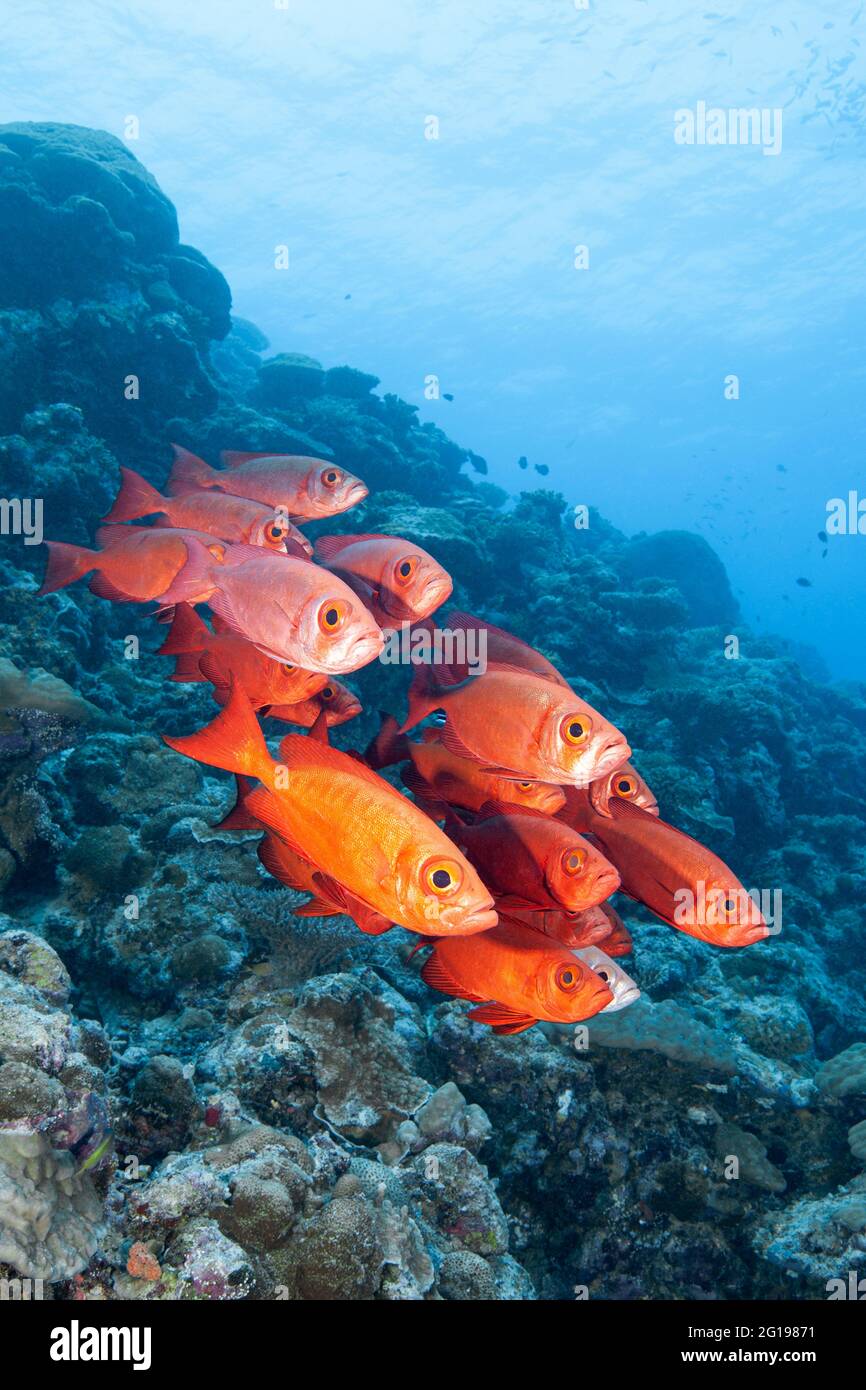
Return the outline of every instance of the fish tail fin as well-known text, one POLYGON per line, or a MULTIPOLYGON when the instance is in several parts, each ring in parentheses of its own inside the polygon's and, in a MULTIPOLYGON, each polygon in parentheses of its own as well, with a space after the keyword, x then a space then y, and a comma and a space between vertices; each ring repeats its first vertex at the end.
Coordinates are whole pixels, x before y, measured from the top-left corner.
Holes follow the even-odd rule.
POLYGON ((197 652, 184 652, 177 654, 174 669, 169 679, 173 682, 180 683, 207 683, 207 679, 201 671, 199 663, 201 654, 197 652))
POLYGON ((41 596, 65 587, 97 568, 100 558, 100 553, 78 545, 60 542, 45 541, 48 551, 48 561, 43 582, 37 593, 41 596))
POLYGON ((213 829, 218 830, 261 830, 261 825, 246 807, 246 799, 254 787, 253 779, 244 775, 236 774, 236 799, 234 805, 223 819, 213 829))
POLYGON ((365 751, 364 758, 368 765, 375 770, 404 761, 409 757, 409 742, 405 735, 400 733, 397 721, 393 716, 380 712, 381 722, 380 729, 365 751))
POLYGON ((206 488, 219 487, 219 473, 203 460, 184 447, 173 443, 174 461, 166 485, 168 496, 174 496, 206 488))
POLYGON ((273 763, 254 711, 243 689, 233 680, 229 700, 212 722, 203 729, 191 735, 178 737, 163 736, 164 742, 174 750, 205 764, 264 781, 269 779, 273 763))
POLYGON ((147 480, 129 468, 121 467, 121 485, 114 504, 103 520, 108 523, 132 521, 152 514, 164 512, 166 500, 147 480))
POLYGON ((175 608, 170 630, 157 653, 161 655, 175 655, 199 653, 203 650, 211 634, 206 624, 190 605, 180 602, 175 608))

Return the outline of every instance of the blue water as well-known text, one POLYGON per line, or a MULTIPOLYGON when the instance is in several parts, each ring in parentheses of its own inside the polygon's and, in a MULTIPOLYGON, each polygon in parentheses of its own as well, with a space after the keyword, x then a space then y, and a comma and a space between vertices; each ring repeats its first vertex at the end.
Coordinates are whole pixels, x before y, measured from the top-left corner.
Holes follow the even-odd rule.
POLYGON ((721 9, 620 0, 579 9, 569 0, 478 0, 469 7, 454 0, 297 0, 241 6, 222 0, 196 6, 153 0, 144 8, 94 0, 85 8, 23 2, 4 16, 0 120, 60 120, 95 126, 124 137, 178 207, 182 238, 206 252, 233 285, 236 312, 260 324, 274 347, 365 368, 489 461, 490 477, 510 491, 543 484, 595 506, 626 532, 680 525, 703 533, 724 559, 748 622, 818 648, 833 676, 866 678, 866 618, 860 596, 866 567, 866 535, 834 537, 822 558, 827 501, 857 488, 865 498, 863 395, 865 7, 860 3, 732 3, 721 9), (678 145, 674 112, 699 104, 781 110, 781 149, 773 155, 754 145, 678 145), (573 267, 575 245, 589 247, 589 269, 573 267), (726 375, 739 377, 739 400, 724 399, 726 375), (437 375, 441 398, 426 400, 424 382, 437 375), (289 268, 275 269, 275 247, 288 246, 289 268))

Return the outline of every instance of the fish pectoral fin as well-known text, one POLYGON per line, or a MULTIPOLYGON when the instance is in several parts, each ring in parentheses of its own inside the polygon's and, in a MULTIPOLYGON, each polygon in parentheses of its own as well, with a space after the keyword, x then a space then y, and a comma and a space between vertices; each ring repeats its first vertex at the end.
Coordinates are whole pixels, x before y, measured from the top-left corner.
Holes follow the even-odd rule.
POLYGON ((540 913, 550 910, 552 906, 557 906, 551 901, 544 904, 530 900, 516 894, 504 894, 496 898, 496 908, 503 907, 507 910, 536 911, 540 913))
POLYGON ((444 747, 449 751, 476 764, 480 764, 486 770, 486 760, 471 750, 455 732, 447 716, 446 722, 441 735, 441 741, 444 747))
POLYGON ((428 986, 446 994, 473 1002, 480 1002, 482 997, 467 991, 450 973, 439 959, 435 949, 423 966, 420 973, 422 978, 428 986))
POLYGON ((259 787, 246 797, 245 805, 247 810, 254 819, 291 849, 306 863, 312 863, 308 852, 295 841, 288 826, 277 798, 266 787, 259 787))
POLYGON ((314 895, 304 904, 294 909, 294 915, 302 918, 319 916, 324 917, 339 915, 342 909, 332 903, 323 896, 314 895))
POLYGON ((313 877, 320 896, 324 901, 332 903, 340 911, 351 918, 364 934, 379 935, 391 930, 395 924, 381 913, 371 907, 335 880, 323 873, 317 872, 313 877))
POLYGON ((468 1017, 474 1021, 487 1024, 498 1034, 517 1034, 533 1026, 539 1020, 529 1015, 523 1014, 497 1002, 492 1002, 469 1011, 468 1017))

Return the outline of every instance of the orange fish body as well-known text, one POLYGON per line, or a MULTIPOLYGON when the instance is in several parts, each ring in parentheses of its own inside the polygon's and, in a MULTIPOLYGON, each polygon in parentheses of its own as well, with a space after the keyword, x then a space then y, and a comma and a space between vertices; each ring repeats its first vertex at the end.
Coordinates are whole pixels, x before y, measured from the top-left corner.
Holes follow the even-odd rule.
POLYGON ((191 601, 189 593, 205 594, 205 600, 226 625, 274 660, 329 675, 356 670, 377 656, 383 647, 383 634, 359 599, 338 578, 305 559, 248 546, 228 546, 219 564, 201 543, 190 542, 188 562, 162 600, 165 605, 191 601))
POLYGON ((186 564, 188 556, 187 541, 190 537, 207 546, 212 558, 216 559, 225 552, 226 545, 203 533, 106 524, 97 531, 97 540, 103 549, 96 552, 81 546, 48 541, 49 560, 40 595, 65 587, 88 574, 93 575, 88 587, 97 596, 120 602, 144 602, 160 599, 186 564))
POLYGON ((622 734, 568 688, 533 673, 489 664, 485 673, 455 686, 437 685, 433 666, 417 666, 409 696, 409 715, 401 730, 406 731, 438 708, 443 710, 447 719, 441 736, 443 744, 459 755, 475 761, 487 770, 527 779, 583 785, 627 762, 630 750, 622 734))
POLYGON ((532 810, 505 803, 487 803, 473 825, 465 826, 452 816, 445 825, 506 910, 511 907, 561 908, 569 912, 579 912, 604 900, 619 888, 619 874, 589 842, 554 818, 532 810))
POLYGON ((361 761, 308 736, 288 734, 280 746, 280 764, 272 760, 251 707, 239 686, 234 685, 229 703, 206 729, 189 737, 165 739, 170 747, 209 764, 259 779, 264 785, 246 798, 247 811, 321 872, 316 880, 321 894, 337 902, 363 927, 379 932, 393 922, 425 935, 466 934, 485 930, 497 921, 492 898, 475 871, 437 825, 361 761))
POLYGON ((458 610, 453 610, 448 613, 447 626, 454 631, 474 632, 479 638, 483 632, 486 663, 512 666, 530 672, 567 688, 569 684, 548 659, 535 649, 512 634, 484 620, 458 610))
POLYGON ((334 464, 314 457, 260 453, 222 452, 222 461, 226 466, 220 470, 212 468, 203 460, 178 445, 173 445, 175 460, 167 485, 169 493, 173 496, 212 491, 254 500, 297 520, 310 520, 332 516, 354 507, 368 495, 368 489, 358 478, 334 464))
POLYGON ((592 1016, 613 1001, 613 995, 597 974, 568 950, 537 932, 510 921, 502 921, 495 927, 477 936, 439 940, 421 971, 425 982, 441 992, 482 1004, 468 1013, 472 1020, 487 1023, 498 1033, 517 1033, 542 1020, 555 1023, 575 1023, 592 1016))
POLYGON ((121 467, 121 489, 105 520, 110 523, 134 521, 151 515, 164 519, 156 524, 203 532, 228 542, 248 544, 284 553, 286 539, 294 540, 308 555, 312 552, 309 542, 288 520, 254 500, 217 493, 201 492, 170 498, 164 497, 141 476, 129 469, 121 467))
POLYGON ((276 661, 264 655, 248 641, 215 619, 215 631, 211 631, 190 605, 181 602, 176 607, 169 633, 158 654, 175 656, 179 659, 171 680, 185 682, 209 681, 215 686, 214 694, 219 703, 227 702, 232 675, 239 682, 255 710, 274 705, 291 705, 308 699, 328 684, 328 676, 276 661))
POLYGON ((398 731, 397 721, 388 715, 365 755, 370 765, 375 768, 408 761, 413 765, 402 772, 402 780, 425 811, 438 819, 450 805, 478 812, 487 801, 501 801, 529 807, 552 815, 564 805, 566 796, 559 786, 530 779, 516 781, 487 772, 477 763, 457 755, 443 745, 440 731, 430 728, 425 729, 420 743, 412 742, 398 731))
POLYGON ((607 904, 600 904, 576 913, 567 912, 559 907, 540 910, 512 908, 502 909, 499 898, 496 902, 501 921, 504 916, 527 928, 540 932, 570 949, 577 949, 597 945, 611 937, 612 933, 611 923, 604 910, 607 904))
POLYGON ((767 936, 770 932, 757 906, 728 867, 718 857, 694 839, 628 801, 614 796, 609 803, 610 816, 595 815, 587 827, 621 875, 623 891, 650 909, 658 918, 686 933, 716 946, 734 947, 748 945, 767 936))
POLYGON ((314 547, 317 560, 348 583, 367 603, 380 625, 385 626, 398 622, 416 622, 426 618, 446 600, 452 591, 452 581, 446 571, 422 548, 400 538, 383 535, 319 536, 314 547))

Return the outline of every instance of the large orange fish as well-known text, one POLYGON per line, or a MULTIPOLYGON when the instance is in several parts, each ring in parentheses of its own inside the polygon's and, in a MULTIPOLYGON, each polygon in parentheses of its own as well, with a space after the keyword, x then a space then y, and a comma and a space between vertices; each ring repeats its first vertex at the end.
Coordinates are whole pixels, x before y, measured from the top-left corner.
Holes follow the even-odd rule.
POLYGON ((328 685, 329 677, 323 673, 310 671, 267 657, 248 641, 230 629, 218 616, 214 616, 214 632, 210 629, 189 604, 179 603, 175 609, 170 631, 157 654, 175 656, 177 660, 172 680, 182 682, 210 682, 215 686, 214 694, 219 703, 227 702, 231 677, 235 676, 255 709, 288 706, 307 700, 328 685))
POLYGON ((352 917, 363 930, 379 933, 394 923, 424 935, 467 934, 484 931, 498 920, 491 896, 470 864, 434 822, 360 760, 320 742, 317 737, 288 734, 280 746, 280 763, 271 758, 252 708, 239 685, 234 684, 228 704, 207 728, 187 737, 165 739, 170 747, 208 764, 260 780, 263 785, 244 799, 249 813, 318 871, 315 880, 319 895, 352 917))
MULTIPOLYGON (((312 895, 307 903, 292 909, 295 916, 332 916, 340 914, 339 907, 318 897, 317 867, 299 854, 275 834, 266 831, 257 848, 258 858, 269 874, 293 890, 312 895)), ((266 829, 250 811, 246 800, 256 789, 255 780, 236 774, 236 803, 215 829, 249 830, 260 831, 266 829)))
POLYGON ((364 605, 341 580, 302 557, 273 554, 259 547, 240 545, 227 546, 222 563, 217 563, 207 549, 196 541, 188 542, 189 560, 161 601, 166 605, 204 600, 231 629, 251 642, 258 650, 277 661, 330 675, 359 669, 380 654, 385 639, 364 605))
POLYGON ((501 921, 497 926, 476 936, 438 940, 420 973, 427 984, 444 993, 482 1005, 469 1011, 470 1019, 488 1024, 498 1033, 516 1034, 540 1020, 556 1023, 575 1023, 594 1015, 614 1001, 613 993, 593 970, 570 951, 538 933, 511 921, 501 921))
POLYGON ((593 815, 586 826, 621 875, 622 891, 643 904, 664 921, 689 935, 718 946, 735 947, 751 944, 769 935, 769 929, 756 904, 726 864, 699 842, 625 799, 614 797, 609 801, 609 816, 593 815))
POLYGON ((332 572, 344 579, 363 599, 382 627, 397 622, 415 622, 426 618, 448 598, 453 587, 450 575, 421 547, 400 538, 374 534, 370 535, 340 535, 319 537, 315 544, 316 559, 332 572))
MULTIPOLYGON (((186 564, 188 557, 187 541, 192 537, 205 546, 213 559, 218 560, 226 553, 226 545, 205 533, 131 526, 103 526, 97 531, 96 540, 104 548, 98 552, 79 545, 49 541, 45 542, 49 552, 45 577, 39 593, 44 594, 63 588, 88 574, 93 575, 88 587, 97 596, 120 602, 144 602, 160 599, 186 564)), ((197 597, 193 591, 193 601, 203 598, 204 590, 197 597)))
POLYGON ((521 780, 530 779, 583 786, 626 763, 631 751, 622 733, 570 690, 532 672, 489 663, 486 672, 455 685, 449 683, 447 668, 418 664, 409 693, 409 714, 400 731, 409 730, 436 709, 445 711, 442 743, 454 753, 479 763, 484 769, 521 780))
POLYGON ((313 553, 310 543, 286 517, 269 509, 262 503, 241 497, 209 492, 192 493, 174 498, 165 498, 141 476, 129 469, 121 467, 122 484, 117 497, 105 520, 109 522, 127 522, 153 515, 163 519, 169 527, 190 529, 207 533, 228 542, 249 544, 285 553, 287 539, 309 555, 313 553))
POLYGON ((410 760, 412 766, 402 773, 403 783, 426 812, 439 820, 448 804, 478 812, 487 801, 512 802, 516 805, 528 806, 551 815, 565 804, 565 796, 561 787, 529 779, 517 781, 487 772, 477 763, 458 756, 443 745, 440 731, 431 728, 425 729, 420 743, 412 742, 398 731, 397 721, 392 716, 386 716, 377 735, 366 751, 365 758, 374 769, 410 760))
POLYGON ((605 900, 619 888, 619 876, 614 867, 590 843, 560 821, 535 810, 506 803, 486 803, 472 825, 465 825, 452 814, 446 820, 446 830, 475 866, 505 911, 513 907, 562 908, 570 912, 579 912, 605 900))
POLYGON ((167 484, 169 494, 178 496, 198 491, 218 490, 224 494, 254 499, 299 520, 325 518, 346 511, 361 502, 368 494, 368 489, 358 478, 335 464, 312 457, 266 453, 223 452, 221 458, 226 467, 219 471, 181 446, 173 445, 175 460, 167 484))

